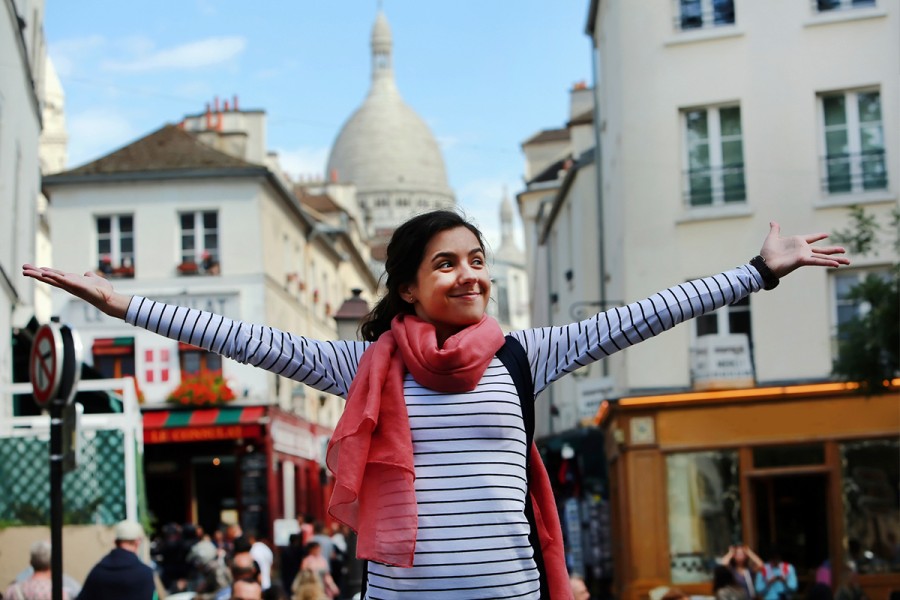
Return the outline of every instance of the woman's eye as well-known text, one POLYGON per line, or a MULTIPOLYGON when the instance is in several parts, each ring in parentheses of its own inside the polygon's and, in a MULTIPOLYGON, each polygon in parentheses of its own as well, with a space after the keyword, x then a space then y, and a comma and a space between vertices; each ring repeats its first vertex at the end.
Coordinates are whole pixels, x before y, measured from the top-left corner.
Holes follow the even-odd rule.
POLYGON ((483 266, 484 262, 483 259, 477 258, 475 259, 473 259, 472 264, 478 266, 483 266))
POLYGON ((442 262, 438 264, 438 268, 443 269, 452 266, 450 262, 451 261, 442 261, 442 262))

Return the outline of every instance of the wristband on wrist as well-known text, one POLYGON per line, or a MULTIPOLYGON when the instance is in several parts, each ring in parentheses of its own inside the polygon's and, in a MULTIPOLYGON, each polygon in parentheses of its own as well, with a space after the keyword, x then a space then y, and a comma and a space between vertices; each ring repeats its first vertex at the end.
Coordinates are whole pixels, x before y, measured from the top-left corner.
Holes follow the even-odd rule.
POLYGON ((763 289, 768 291, 774 289, 779 283, 779 279, 769 267, 766 263, 765 259, 760 255, 757 255, 750 260, 749 264, 753 266, 759 273, 763 280, 764 285, 763 289))

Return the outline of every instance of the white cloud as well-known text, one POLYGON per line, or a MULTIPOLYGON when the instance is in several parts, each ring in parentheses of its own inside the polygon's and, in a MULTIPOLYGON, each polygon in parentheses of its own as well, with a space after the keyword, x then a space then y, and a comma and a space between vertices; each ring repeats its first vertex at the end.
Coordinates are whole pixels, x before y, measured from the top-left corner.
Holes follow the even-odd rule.
POLYGON ((327 147, 321 148, 300 147, 291 149, 276 149, 281 168, 294 179, 308 178, 312 176, 323 178, 329 151, 327 147))
POLYGON ((99 34, 90 36, 60 40, 49 45, 49 52, 53 60, 58 74, 61 78, 68 77, 74 74, 78 65, 82 65, 92 53, 103 48, 106 43, 105 38, 99 34))
POLYGON ((93 108, 83 112, 71 114, 67 117, 69 133, 69 142, 68 155, 69 169, 93 160, 133 141, 138 135, 136 128, 126 117, 109 108, 93 108))
POLYGON ((146 52, 145 55, 131 60, 107 60, 102 63, 102 68, 108 71, 125 72, 142 72, 158 70, 183 69, 195 69, 220 64, 230 61, 242 53, 246 46, 246 39, 241 36, 230 36, 209 38, 154 52, 146 52))

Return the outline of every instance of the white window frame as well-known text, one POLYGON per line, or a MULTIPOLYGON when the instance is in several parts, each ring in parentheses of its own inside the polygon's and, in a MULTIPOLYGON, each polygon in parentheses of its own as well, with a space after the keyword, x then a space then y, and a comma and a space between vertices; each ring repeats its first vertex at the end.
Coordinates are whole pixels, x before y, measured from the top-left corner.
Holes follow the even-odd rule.
MULTIPOLYGON (((860 283, 870 274, 878 274, 889 278, 890 271, 890 267, 886 266, 874 266, 865 268, 833 273, 829 279, 831 307, 831 341, 832 359, 838 358, 838 341, 839 314, 838 310, 843 303, 838 296, 838 289, 837 282, 839 278, 855 278, 854 284, 860 283)), ((864 316, 872 307, 866 302, 861 302, 856 305, 856 316, 864 316)), ((850 302, 845 303, 852 305, 850 302)))
POLYGON ((134 268, 135 250, 135 218, 133 213, 129 214, 116 214, 112 215, 108 214, 96 215, 94 220, 96 237, 97 265, 105 253, 100 252, 99 244, 101 240, 108 236, 110 243, 110 249, 109 256, 112 268, 115 269, 125 266, 122 261, 126 258, 130 259, 130 266, 134 268), (132 228, 130 234, 132 241, 132 251, 129 253, 125 253, 121 250, 123 237, 121 229, 121 220, 124 216, 132 219, 132 228), (102 235, 99 231, 99 219, 110 219, 110 232, 102 235))
MULTIPOLYGON (((890 276, 890 269, 887 265, 834 273, 830 278, 832 307, 832 327, 834 335, 836 336, 839 324, 839 314, 838 310, 843 304, 852 305, 854 304, 838 298, 838 279, 847 279, 851 278, 855 279, 854 285, 862 282, 868 275, 873 274, 882 276, 886 278, 890 276)), ((855 316, 863 316, 868 313, 871 307, 865 302, 855 303, 856 307, 855 316)))
MULTIPOLYGON (((685 140, 682 145, 684 178, 683 200, 687 210, 701 210, 713 207, 734 206, 747 205, 747 193, 746 168, 744 168, 744 200, 726 202, 724 188, 724 169, 722 149, 723 140, 721 132, 721 123, 720 110, 735 108, 742 109, 739 103, 684 108, 680 111, 681 123, 681 130, 685 140), (707 113, 707 142, 709 146, 709 168, 712 187, 712 204, 694 204, 689 175, 691 169, 687 114, 693 112, 702 110, 707 113)), ((740 112, 741 130, 740 139, 743 157, 744 155, 743 111, 740 112)))
POLYGON ((675 4, 675 29, 682 32, 687 32, 713 29, 721 27, 733 27, 737 23, 735 2, 732 0, 732 10, 734 13, 734 19, 730 22, 716 24, 715 20, 714 5, 713 0, 700 0, 701 4, 700 14, 702 21, 700 27, 690 28, 684 28, 682 25, 682 4, 681 0, 673 0, 675 4))
POLYGON ((836 4, 833 8, 822 10, 819 6, 818 0, 811 0, 815 12, 819 14, 827 14, 836 11, 850 10, 872 8, 876 7, 878 3, 877 0, 873 0, 862 4, 857 4, 852 0, 837 0, 836 4))
POLYGON ((219 252, 221 245, 221 239, 219 217, 219 211, 215 209, 211 210, 181 211, 178 214, 179 238, 180 254, 181 260, 187 262, 187 257, 193 255, 193 262, 198 265, 202 263, 202 256, 204 251, 209 251, 215 261, 221 262, 219 252), (185 250, 183 243, 183 238, 185 234, 185 230, 182 224, 182 217, 186 215, 192 215, 194 220, 193 236, 194 238, 194 250, 185 250), (207 230, 203 222, 203 216, 208 213, 212 213, 216 215, 216 229, 207 230), (208 231, 215 231, 216 234, 217 244, 215 248, 205 248, 205 236, 208 231))
MULTIPOLYGON (((823 92, 817 95, 820 148, 821 148, 822 190, 823 194, 829 198, 854 194, 882 193, 889 188, 886 182, 885 188, 874 188, 867 191, 864 187, 864 174, 862 168, 862 140, 859 116, 858 94, 878 93, 882 116, 880 125, 884 141, 884 115, 880 87, 847 90, 838 90, 830 92, 823 92), (850 157, 850 179, 851 189, 847 191, 839 191, 831 192, 828 188, 828 165, 824 157, 828 156, 827 140, 826 135, 829 130, 825 123, 825 117, 824 98, 836 96, 843 93, 845 101, 845 109, 846 127, 848 134, 848 153, 850 157)), ((885 165, 887 168, 887 161, 885 157, 885 165)))
POLYGON ((695 340, 708 335, 716 335, 721 336, 735 334, 744 334, 744 332, 732 332, 730 329, 730 320, 729 318, 732 313, 747 312, 750 316, 750 331, 745 332, 752 347, 753 338, 752 335, 752 300, 747 296, 747 303, 743 305, 726 305, 717 310, 694 319, 694 325, 692 328, 692 335, 695 340), (706 317, 715 317, 717 325, 717 330, 715 334, 710 334, 700 335, 698 330, 699 319, 706 317))

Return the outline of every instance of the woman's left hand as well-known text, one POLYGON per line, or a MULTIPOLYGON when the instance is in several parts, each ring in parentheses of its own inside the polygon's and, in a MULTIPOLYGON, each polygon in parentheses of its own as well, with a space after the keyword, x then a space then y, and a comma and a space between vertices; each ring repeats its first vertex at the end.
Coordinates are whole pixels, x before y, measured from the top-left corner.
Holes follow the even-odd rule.
POLYGON ((760 254, 765 260, 767 265, 777 277, 781 278, 802 266, 837 267, 850 264, 850 260, 842 255, 846 250, 840 246, 813 246, 812 244, 828 237, 827 233, 820 233, 782 237, 780 233, 780 225, 772 220, 770 224, 770 231, 763 243, 760 254))

